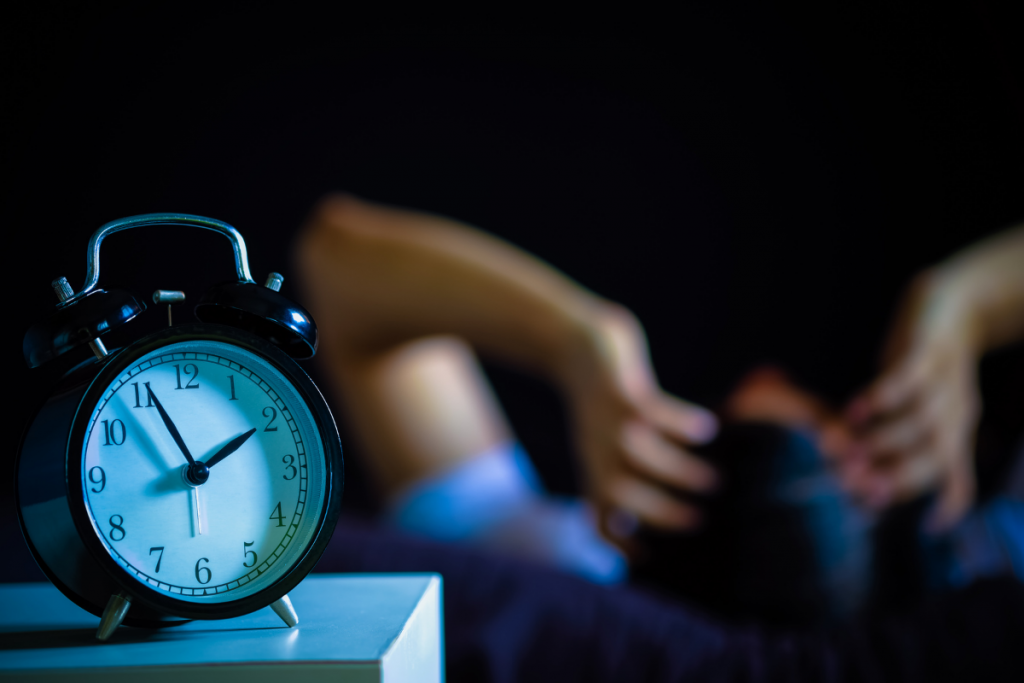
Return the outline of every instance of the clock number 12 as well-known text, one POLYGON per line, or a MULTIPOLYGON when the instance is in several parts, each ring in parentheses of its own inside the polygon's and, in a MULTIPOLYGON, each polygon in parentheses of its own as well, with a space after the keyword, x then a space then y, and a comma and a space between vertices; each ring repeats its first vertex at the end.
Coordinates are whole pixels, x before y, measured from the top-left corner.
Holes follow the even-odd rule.
POLYGON ((198 379, 198 368, 195 364, 189 363, 184 366, 184 374, 188 380, 184 388, 181 383, 182 370, 180 365, 175 364, 177 384, 176 390, 187 389, 198 389, 199 387, 198 383, 192 384, 198 379), (188 378, 190 374, 192 378, 188 378))

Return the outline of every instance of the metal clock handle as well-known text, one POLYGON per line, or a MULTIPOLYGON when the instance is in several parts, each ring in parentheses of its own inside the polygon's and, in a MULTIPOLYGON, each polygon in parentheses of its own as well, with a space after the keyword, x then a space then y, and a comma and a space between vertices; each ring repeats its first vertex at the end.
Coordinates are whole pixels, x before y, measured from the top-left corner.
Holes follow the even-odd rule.
POLYGON ((246 247, 243 237, 234 227, 221 221, 200 216, 176 213, 153 213, 123 218, 105 224, 91 236, 88 247, 86 280, 81 290, 62 299, 61 306, 70 304, 92 292, 98 284, 100 269, 100 247, 103 239, 113 233, 132 228, 157 225, 188 225, 221 233, 231 242, 234 254, 237 278, 240 282, 253 283, 249 269, 246 247))

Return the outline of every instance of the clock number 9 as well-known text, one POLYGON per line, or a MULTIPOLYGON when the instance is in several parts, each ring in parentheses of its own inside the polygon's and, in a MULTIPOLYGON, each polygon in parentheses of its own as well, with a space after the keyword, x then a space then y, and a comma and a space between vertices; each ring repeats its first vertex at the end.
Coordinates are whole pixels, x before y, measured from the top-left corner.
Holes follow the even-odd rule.
POLYGON ((88 478, 91 483, 99 485, 99 488, 91 488, 91 492, 100 493, 105 489, 106 479, 104 470, 99 466, 93 466, 88 473, 88 478), (95 477, 98 470, 99 480, 95 477))
POLYGON ((297 468, 293 465, 295 458, 292 454, 287 454, 283 456, 282 460, 285 464, 285 469, 290 471, 291 476, 283 475, 283 479, 290 481, 294 479, 297 475, 297 468))
POLYGON ((257 564, 258 560, 258 556, 256 552, 248 549, 249 547, 254 545, 254 542, 243 542, 243 549, 244 553, 243 557, 247 559, 250 554, 253 556, 251 565, 247 561, 243 561, 243 566, 249 568, 253 567, 257 564))
POLYGON ((109 536, 112 541, 119 541, 124 539, 126 535, 125 529, 123 527, 124 520, 122 516, 114 513, 109 519, 109 522, 112 527, 109 533, 109 536))
POLYGON ((198 560, 195 567, 195 576, 197 581, 201 584, 208 584, 212 578, 212 572, 207 566, 200 567, 200 563, 205 562, 209 563, 209 559, 204 557, 198 560), (201 577, 201 572, 205 572, 205 579, 201 577))

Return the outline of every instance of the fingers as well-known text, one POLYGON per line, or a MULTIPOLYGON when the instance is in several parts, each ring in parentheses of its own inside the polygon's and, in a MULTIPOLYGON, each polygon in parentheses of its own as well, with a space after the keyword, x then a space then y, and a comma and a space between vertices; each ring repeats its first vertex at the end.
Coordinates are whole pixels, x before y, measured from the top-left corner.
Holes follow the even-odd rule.
POLYGON ((717 484, 717 475, 710 466, 681 448, 650 424, 635 420, 622 426, 619 439, 601 460, 609 464, 592 484, 601 514, 602 534, 630 553, 628 536, 632 529, 626 529, 616 520, 629 519, 633 525, 642 524, 665 530, 687 530, 698 526, 701 520, 699 509, 670 492, 669 488, 688 491, 711 491, 717 484))
POLYGON ((656 528, 668 530, 682 530, 696 527, 700 521, 700 513, 695 507, 684 502, 652 483, 634 475, 624 473, 614 477, 608 482, 604 492, 604 505, 634 516, 640 522, 656 528))
POLYGON ((708 410, 663 392, 659 392, 642 401, 637 407, 640 417, 669 435, 686 443, 697 444, 704 444, 714 439, 719 429, 718 421, 714 414, 708 410))
POLYGON ((654 480, 682 490, 703 492, 712 490, 717 485, 717 477, 714 470, 706 463, 669 441, 657 430, 651 426, 640 422, 633 422, 626 425, 623 430, 620 446, 626 463, 638 473, 654 480))
POLYGON ((935 443, 938 433, 947 425, 942 422, 945 416, 955 412, 955 408, 952 404, 954 396, 951 392, 938 391, 926 396, 909 398, 902 413, 884 421, 860 440, 860 447, 866 450, 873 457, 897 456, 903 453, 913 452, 935 443))
POLYGON ((846 488, 872 508, 880 509, 897 502, 904 501, 931 489, 939 488, 939 500, 930 524, 936 530, 947 528, 961 517, 971 505, 974 496, 973 451, 973 412, 968 405, 950 401, 937 401, 951 409, 936 411, 933 420, 919 420, 916 427, 910 419, 895 423, 883 434, 870 438, 871 447, 853 447, 839 463, 840 476, 846 488))
POLYGON ((935 486, 943 475, 945 470, 944 464, 937 458, 927 454, 916 454, 915 456, 888 462, 862 472, 860 479, 855 485, 855 492, 867 506, 873 509, 881 509, 889 506, 896 502, 907 500, 919 493, 935 486))
POLYGON ((948 475, 942 487, 937 505, 928 523, 931 531, 936 532, 947 530, 967 513, 974 500, 976 483, 970 461, 966 459, 960 459, 955 462, 948 475))
POLYGON ((865 397, 873 411, 858 416, 862 421, 851 443, 839 459, 840 473, 848 489, 872 507, 879 508, 910 498, 927 490, 939 488, 940 496, 933 523, 939 527, 950 524, 961 516, 973 499, 973 473, 972 469, 973 437, 980 406, 971 365, 947 361, 931 363, 915 362, 883 378, 865 397))
POLYGON ((900 365, 894 370, 884 375, 864 393, 852 402, 846 412, 847 419, 856 427, 864 427, 883 416, 900 412, 915 399, 922 386, 926 385, 929 375, 928 368, 924 362, 913 362, 900 365))

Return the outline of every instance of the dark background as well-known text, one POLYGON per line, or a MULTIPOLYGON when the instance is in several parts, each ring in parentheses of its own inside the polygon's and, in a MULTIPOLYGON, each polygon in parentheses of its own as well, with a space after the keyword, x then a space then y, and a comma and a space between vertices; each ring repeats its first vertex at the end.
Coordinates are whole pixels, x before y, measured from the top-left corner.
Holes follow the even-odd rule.
MULTIPOLYGON (((12 470, 18 435, 67 359, 30 372, 21 360, 21 335, 55 303, 48 282, 63 274, 80 289, 88 235, 108 220, 144 212, 179 211, 215 217, 235 225, 247 239, 255 279, 274 269, 286 274, 285 292, 297 297, 287 256, 288 241, 317 197, 339 188, 375 200, 443 213, 486 229, 544 258, 598 293, 629 305, 646 325, 659 378, 674 393, 715 406, 744 373, 761 362, 775 362, 838 405, 870 379, 887 319, 911 275, 970 241, 1024 218, 1024 98, 1020 17, 1007 2, 894 2, 830 10, 809 2, 683 4, 668 14, 439 14, 370 13, 354 3, 316 11, 225 4, 214 10, 173 3, 112 2, 37 4, 8 12, 0 28, 3 53, 3 208, 6 271, 9 444, 0 457, 12 470)), ((184 289, 193 304, 206 286, 233 275, 228 246, 214 234, 155 229, 118 234, 104 245, 101 285, 126 287, 144 299, 156 288, 184 289)), ((559 402, 553 391, 511 369, 488 366, 520 434, 554 490, 573 490, 559 402)), ((112 347, 162 323, 163 311, 151 311, 106 342, 112 347)), ((345 492, 351 505, 366 508, 370 494, 358 483, 345 492)))

